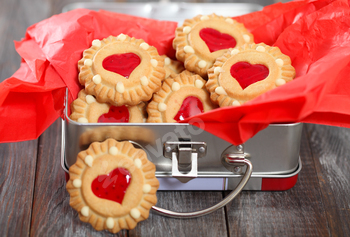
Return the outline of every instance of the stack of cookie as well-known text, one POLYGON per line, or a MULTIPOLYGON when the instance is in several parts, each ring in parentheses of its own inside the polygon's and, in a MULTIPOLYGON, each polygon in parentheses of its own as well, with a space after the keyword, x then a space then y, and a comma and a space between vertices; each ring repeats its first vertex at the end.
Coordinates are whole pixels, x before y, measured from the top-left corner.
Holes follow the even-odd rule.
MULTIPOLYGON (((159 55, 155 47, 149 45, 141 39, 136 39, 123 34, 112 36, 102 40, 93 40, 90 48, 84 51, 83 57, 79 62, 79 82, 86 88, 79 92, 78 98, 72 103, 71 119, 81 123, 118 123, 122 122, 141 123, 145 122, 156 123, 180 121, 198 114, 220 107, 229 106, 238 106, 258 96, 267 91, 291 81, 295 75, 295 71, 288 56, 282 54, 277 47, 271 47, 262 43, 254 44, 253 35, 241 24, 232 19, 213 14, 208 16, 197 16, 184 22, 183 26, 177 28, 173 44, 178 62, 159 55)), ((108 138, 105 142, 93 142, 88 149, 79 153, 76 164, 70 168, 70 179, 67 184, 67 189, 71 196, 70 205, 79 212, 80 220, 90 223, 97 230, 106 230, 115 233, 122 229, 133 229, 138 222, 148 218, 150 208, 156 203, 156 192, 159 184, 155 177, 155 166, 147 160, 145 152, 134 148, 130 142, 119 142, 108 138)))
POLYGON ((102 40, 93 40, 92 46, 83 52, 83 58, 78 62, 79 74, 79 82, 86 88, 81 90, 77 98, 72 104, 72 110, 71 119, 81 123, 113 123, 124 122, 139 123, 148 122, 155 123, 180 121, 200 113, 220 107, 240 105, 270 90, 294 79, 295 71, 291 64, 290 58, 282 53, 277 47, 271 47, 263 43, 255 44, 253 35, 240 23, 230 18, 214 15, 205 16, 200 15, 184 21, 184 24, 176 29, 173 46, 176 51, 176 57, 178 61, 159 55, 155 47, 149 45, 141 39, 136 39, 123 34, 116 37, 112 36, 102 40))
POLYGON ((176 29, 176 36, 173 42, 173 46, 176 50, 176 55, 177 59, 183 62, 186 69, 196 73, 207 79, 206 87, 210 93, 210 97, 213 103, 217 104, 221 107, 230 106, 238 106, 272 89, 282 85, 292 80, 295 75, 295 71, 291 64, 290 58, 282 53, 277 47, 271 47, 263 43, 258 44, 254 44, 254 36, 240 23, 232 19, 213 14, 208 16, 198 15, 192 19, 185 20, 183 26, 176 29))

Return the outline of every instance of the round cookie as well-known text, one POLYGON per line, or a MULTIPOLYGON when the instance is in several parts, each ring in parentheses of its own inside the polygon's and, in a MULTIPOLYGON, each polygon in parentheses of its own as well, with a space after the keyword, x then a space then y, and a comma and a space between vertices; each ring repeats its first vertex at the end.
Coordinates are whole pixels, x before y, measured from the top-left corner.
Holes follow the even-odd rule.
POLYGON ((117 233, 122 229, 134 229, 138 222, 148 218, 150 208, 157 203, 156 192, 159 186, 159 183, 155 176, 155 165, 148 160, 146 154, 143 150, 134 148, 132 144, 128 142, 118 142, 112 139, 109 139, 101 143, 96 142, 91 144, 88 149, 79 153, 75 164, 70 167, 69 172, 70 178, 66 186, 67 190, 70 195, 70 204, 74 209, 78 211, 80 220, 84 222, 88 222, 97 230, 107 230, 113 233, 117 233))
POLYGON ((230 106, 232 105, 237 106, 258 96, 266 92, 284 84, 294 79, 295 75, 295 70, 291 63, 290 58, 286 55, 282 54, 279 48, 269 46, 263 43, 258 44, 247 44, 239 48, 229 50, 221 57, 216 60, 213 67, 208 70, 208 79, 206 86, 211 95, 211 99, 221 107, 230 106))
POLYGON ((72 112, 70 116, 71 119, 77 122, 84 123, 119 123, 123 122, 136 123, 144 123, 147 117, 146 114, 146 102, 141 102, 137 105, 133 106, 129 106, 125 105, 116 107, 111 105, 108 103, 100 103, 91 95, 87 95, 84 89, 79 92, 77 99, 72 102, 71 107, 72 112))
POLYGON ((247 43, 254 43, 253 35, 241 24, 229 17, 218 16, 214 14, 211 15, 199 15, 191 19, 186 19, 181 27, 176 28, 175 37, 173 43, 173 47, 176 51, 176 58, 180 61, 184 62, 184 65, 187 70, 194 72, 207 79, 207 70, 211 68, 216 58, 221 56, 230 48, 235 48, 247 43))
POLYGON ((176 75, 181 73, 181 72, 185 70, 185 69, 182 62, 170 59, 170 58, 165 55, 160 56, 164 59, 164 66, 166 73, 165 79, 166 78, 171 77, 175 77, 176 75))
POLYGON ((79 138, 79 146, 81 150, 85 149, 92 143, 97 141, 101 142, 109 138, 112 138, 118 141, 131 141, 135 142, 143 147, 149 145, 147 144, 153 145, 155 142, 155 132, 152 130, 143 126, 98 126, 87 130, 83 132, 79 138))
POLYGON ((160 91, 155 94, 152 100, 147 107, 148 116, 147 122, 152 123, 158 123, 167 122, 165 123, 180 121, 200 113, 209 111, 216 108, 217 106, 211 102, 209 94, 204 85, 206 81, 199 76, 188 71, 184 71, 174 78, 169 78, 165 80, 160 91))
POLYGON ((102 40, 94 40, 91 47, 83 52, 83 57, 78 63, 78 67, 80 71, 79 76, 79 80, 80 84, 84 85, 87 93, 96 96, 97 100, 101 102, 108 102, 115 106, 126 105, 136 105, 143 101, 147 101, 151 99, 153 93, 159 90, 162 81, 165 77, 164 60, 159 56, 156 48, 147 44, 141 39, 135 39, 121 33, 118 37, 111 36, 102 40))

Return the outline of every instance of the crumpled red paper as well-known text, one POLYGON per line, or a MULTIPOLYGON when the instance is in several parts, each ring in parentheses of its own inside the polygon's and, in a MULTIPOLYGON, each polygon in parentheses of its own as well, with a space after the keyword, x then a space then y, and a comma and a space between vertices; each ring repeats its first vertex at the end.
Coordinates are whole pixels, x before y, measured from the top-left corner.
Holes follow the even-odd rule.
POLYGON ((174 54, 172 47, 172 42, 177 23, 173 22, 160 21, 104 11, 97 12, 84 9, 80 9, 57 15, 36 24, 28 28, 24 39, 15 43, 16 50, 22 58, 21 68, 12 76, 0 84, 0 142, 9 142, 35 139, 43 133, 63 112, 64 104, 65 88, 68 87, 70 94, 70 98, 76 98, 79 90, 77 62, 81 59, 83 50, 90 47, 92 40, 105 38, 111 35, 127 34, 136 38, 141 38, 158 49, 159 54, 174 54))
MULTIPOLYGON (((234 18, 246 25, 249 30, 254 34, 256 43, 262 42, 279 47, 282 52, 290 56, 297 73, 295 80, 283 86, 268 92, 257 98, 239 107, 227 107, 201 114, 184 121, 196 124, 200 121, 200 127, 234 144, 241 144, 272 123, 305 122, 350 127, 350 43, 350 8, 347 0, 322 0, 316 1, 308 0, 276 4, 266 7, 261 11, 234 18)), ((28 140, 37 138, 44 130, 62 114, 65 87, 68 87, 71 96, 75 98, 80 88, 77 77, 77 62, 82 56, 83 50, 89 47, 93 39, 124 33, 144 40, 158 49, 159 53, 173 56, 171 44, 176 26, 176 22, 164 22, 102 11, 96 12, 81 9, 51 17, 28 28, 25 39, 15 44, 17 50, 23 59, 20 69, 10 78, 0 84, 1 142, 28 140), (25 124, 26 130, 18 124, 25 124)))
POLYGON ((207 131, 235 144, 242 144, 262 129, 273 123, 303 122, 350 127, 350 43, 350 10, 348 1, 340 0, 336 1, 301 1, 284 4, 277 4, 270 6, 259 12, 253 13, 254 17, 249 19, 249 14, 236 19, 247 24, 252 33, 258 38, 258 42, 267 42, 280 48, 282 52, 290 56, 297 73, 296 78, 291 82, 283 86, 268 92, 257 98, 239 107, 229 107, 195 116, 205 122, 200 126, 207 131), (254 19, 261 19, 261 24, 251 24, 254 19), (277 7, 276 14, 272 14, 277 7), (280 32, 277 37, 275 31, 280 32))

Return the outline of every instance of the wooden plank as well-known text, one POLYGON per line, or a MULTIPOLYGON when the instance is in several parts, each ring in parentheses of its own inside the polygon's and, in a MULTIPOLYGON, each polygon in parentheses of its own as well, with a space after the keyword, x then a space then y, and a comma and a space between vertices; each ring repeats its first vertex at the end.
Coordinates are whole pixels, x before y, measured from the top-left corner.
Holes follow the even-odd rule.
POLYGON ((0 39, 0 43, 5 47, 0 47, 0 55, 2 56, 0 59, 0 81, 2 81, 9 77, 18 69, 20 62, 20 56, 16 52, 13 44, 13 40, 17 39, 18 40, 24 36, 25 31, 21 29, 25 26, 17 23, 14 18, 18 16, 15 10, 16 5, 14 1, 10 1, 0 0, 0 32, 1 36, 0 39))
POLYGON ((305 133, 303 133, 301 144, 302 144, 300 154, 303 165, 302 171, 300 172, 296 186, 287 191, 275 192, 251 191, 243 191, 232 203, 227 206, 227 220, 229 227, 230 236, 328 236, 327 221, 324 208, 322 204, 318 181, 314 166, 315 166, 305 133))
POLYGON ((350 145, 350 129, 344 128, 316 125, 308 125, 306 126, 309 137, 315 164, 319 184, 322 197, 322 201, 325 207, 330 232, 332 236, 350 236, 350 204, 350 145))
MULTIPOLYGON (((0 236, 27 236, 29 232, 30 228, 31 211, 33 198, 38 140, 34 140, 25 142, 0 144, 1 163, 0 174, 0 236)), ((13 44, 13 40, 19 40, 24 36, 26 28, 31 24, 37 21, 36 17, 40 17, 40 13, 32 16, 22 13, 28 10, 28 5, 33 5, 33 2, 23 1, 12 1, 0 0, 0 42, 4 47, 0 47, 0 82, 11 76, 18 68, 20 63, 20 59, 15 50, 13 44)))
POLYGON ((25 32, 28 27, 33 24, 41 20, 45 19, 48 15, 47 3, 43 0, 33 0, 29 1, 25 0, 10 1, 6 0, 0 0, 0 34, 1 32, 0 42, 4 47, 0 47, 0 55, 3 57, 0 60, 0 77, 1 81, 9 77, 19 68, 20 64, 20 57, 15 50, 13 41, 15 40, 19 41, 25 36, 25 32))
POLYGON ((23 142, 15 143, 0 144, 1 163, 0 172, 0 227, 0 236, 10 236, 14 235, 19 236, 27 236, 29 231, 34 185, 35 170, 37 154, 37 140, 23 142))
MULTIPOLYGON (((69 195, 65 187, 66 184, 65 173, 61 167, 60 163, 61 135, 61 121, 57 120, 54 124, 49 127, 40 138, 40 143, 38 153, 37 169, 35 183, 34 201, 32 215, 31 231, 30 236, 50 236, 53 232, 57 236, 115 236, 106 231, 100 232, 94 230, 90 224, 84 223, 79 220, 78 213, 69 206, 69 195)), ((126 236, 126 231, 121 231, 119 236, 126 236)))
MULTIPOLYGON (((139 236, 143 235, 148 236, 227 236, 227 232, 224 209, 222 209, 205 216, 197 218, 185 219, 178 219, 161 216, 155 212, 151 212, 150 217, 146 220, 138 225, 135 229, 129 232, 129 236, 139 236)), ((211 192, 171 191, 160 191, 157 193, 158 201, 157 206, 170 210, 181 212, 188 212, 200 210, 210 207, 221 201, 223 197, 222 192, 211 192)))

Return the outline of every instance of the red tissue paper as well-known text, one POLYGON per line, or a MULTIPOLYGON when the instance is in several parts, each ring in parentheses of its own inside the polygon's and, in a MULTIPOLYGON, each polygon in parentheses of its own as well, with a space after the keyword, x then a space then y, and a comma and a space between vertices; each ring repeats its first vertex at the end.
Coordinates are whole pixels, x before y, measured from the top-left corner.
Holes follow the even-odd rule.
MULTIPOLYGON (((199 126, 205 130, 234 144, 243 143, 270 124, 299 122, 312 123, 350 127, 350 17, 349 2, 344 0, 313 0, 272 4, 261 11, 233 18, 245 25, 254 35, 256 43, 263 42, 273 46, 278 46, 284 54, 290 56, 297 75, 293 81, 266 93, 238 107, 225 107, 201 114, 183 121, 199 126)), ((172 41, 177 23, 152 20, 103 11, 97 12, 79 9, 52 17, 36 24, 27 29, 26 37, 21 41, 14 44, 23 61, 20 68, 12 77, 0 83, 1 142, 17 141, 35 139, 62 114, 65 88, 68 87, 71 98, 76 98, 79 90, 77 63, 82 56, 83 50, 90 47, 92 40, 125 33, 136 38, 141 38, 158 49, 159 53, 173 56, 172 41), (18 124, 27 124, 25 128, 18 124)))
POLYGON ((60 14, 40 22, 28 28, 24 39, 15 43, 16 50, 22 58, 21 66, 15 74, 0 84, 0 142, 9 142, 35 139, 43 133, 57 118, 63 114, 65 90, 67 86, 71 98, 76 98, 81 87, 78 81, 78 72, 77 63, 82 57, 83 51, 91 46, 92 40, 105 38, 111 35, 127 34, 136 38, 142 38, 149 44, 155 46, 160 54, 173 54, 172 43, 177 22, 160 21, 104 11, 97 12, 84 9, 78 9, 70 12, 60 14))

